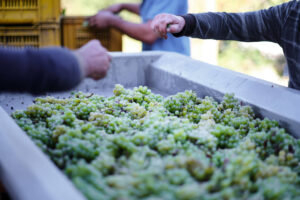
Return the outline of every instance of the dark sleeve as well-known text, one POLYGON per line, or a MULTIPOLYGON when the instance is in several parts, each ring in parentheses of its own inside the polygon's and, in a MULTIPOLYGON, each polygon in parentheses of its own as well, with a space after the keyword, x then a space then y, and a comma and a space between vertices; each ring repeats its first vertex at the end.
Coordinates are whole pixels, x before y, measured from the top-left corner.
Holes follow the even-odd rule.
POLYGON ((186 24, 184 28, 180 33, 174 34, 174 36, 190 36, 198 38, 207 39, 229 40, 246 41, 248 42, 253 41, 270 41, 280 43, 281 31, 283 27, 291 7, 294 1, 293 1, 273 7, 266 10, 262 10, 251 12, 239 13, 213 12, 206 13, 194 14, 190 14, 182 16, 185 20, 186 24))
POLYGON ((69 89, 77 85, 81 80, 81 72, 79 64, 75 56, 69 50, 61 48, 22 49, 13 48, 0 48, 0 91, 18 91, 34 93, 40 93, 54 91, 60 91, 69 89))

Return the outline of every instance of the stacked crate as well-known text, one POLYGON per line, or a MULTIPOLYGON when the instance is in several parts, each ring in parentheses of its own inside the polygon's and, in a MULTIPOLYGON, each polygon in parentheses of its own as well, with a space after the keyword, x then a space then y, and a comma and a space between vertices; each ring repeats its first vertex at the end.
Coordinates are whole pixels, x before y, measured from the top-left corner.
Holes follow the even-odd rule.
POLYGON ((95 39, 99 40, 103 46, 107 48, 110 51, 122 51, 122 33, 114 29, 110 28, 101 30, 95 29, 88 27, 87 22, 86 22, 87 17, 77 16, 70 16, 66 17, 63 17, 61 21, 62 39, 62 45, 66 47, 71 49, 75 49, 79 48, 90 40, 95 39))
POLYGON ((60 0, 0 0, 0 45, 6 46, 29 47, 56 46, 61 46, 60 33, 60 0))

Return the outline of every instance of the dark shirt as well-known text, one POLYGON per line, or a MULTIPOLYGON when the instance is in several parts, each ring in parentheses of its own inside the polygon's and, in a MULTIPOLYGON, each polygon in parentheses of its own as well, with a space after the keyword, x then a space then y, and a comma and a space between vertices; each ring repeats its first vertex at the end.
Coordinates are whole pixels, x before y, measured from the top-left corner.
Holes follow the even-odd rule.
POLYGON ((173 35, 178 36, 189 36, 206 39, 231 40, 244 41, 248 42, 257 41, 269 41, 277 43, 283 48, 283 51, 286 58, 289 69, 289 87, 297 89, 300 89, 300 0, 294 0, 287 3, 272 7, 268 9, 251 12, 239 13, 213 13, 189 14, 183 16, 186 22, 184 29, 179 33, 173 35))
POLYGON ((66 90, 72 88, 80 82, 81 78, 81 71, 77 59, 69 50, 61 48, 28 49, 6 48, 0 48, 0 91, 17 91, 35 93, 66 90))

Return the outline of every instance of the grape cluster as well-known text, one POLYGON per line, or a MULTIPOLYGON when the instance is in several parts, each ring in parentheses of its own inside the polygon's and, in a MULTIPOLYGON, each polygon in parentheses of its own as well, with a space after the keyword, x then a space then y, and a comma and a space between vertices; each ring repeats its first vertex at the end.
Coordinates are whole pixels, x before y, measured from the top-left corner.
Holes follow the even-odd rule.
POLYGON ((280 128, 276 121, 256 118, 252 109, 248 106, 243 105, 231 94, 226 94, 221 102, 217 102, 211 97, 199 98, 191 90, 176 94, 165 98, 152 92, 146 87, 139 87, 129 90, 120 85, 116 85, 113 96, 107 98, 93 94, 78 93, 67 99, 56 99, 52 97, 37 98, 34 105, 30 106, 24 111, 15 111, 12 116, 18 124, 70 179, 74 184, 88 199, 129 200, 141 199, 148 200, 190 200, 203 199, 207 200, 228 199, 300 199, 300 141, 287 134, 284 129, 280 128))

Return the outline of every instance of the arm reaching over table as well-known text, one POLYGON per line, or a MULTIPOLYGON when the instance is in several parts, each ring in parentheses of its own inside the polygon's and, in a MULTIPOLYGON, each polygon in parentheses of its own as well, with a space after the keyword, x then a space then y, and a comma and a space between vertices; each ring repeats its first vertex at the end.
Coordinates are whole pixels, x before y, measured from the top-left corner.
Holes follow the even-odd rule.
POLYGON ((151 24, 152 30, 156 32, 161 37, 166 38, 166 34, 170 32, 176 37, 188 36, 191 37, 205 39, 228 40, 233 40, 247 42, 267 41, 276 43, 282 47, 288 65, 289 73, 289 87, 300 90, 300 22, 300 0, 293 0, 285 3, 265 9, 255 11, 238 13, 212 12, 193 14, 178 15, 160 14, 155 17, 151 24))
POLYGON ((73 51, 63 48, 56 47, 36 49, 24 48, 26 49, 8 48, 0 48, 0 91, 30 92, 36 94, 46 92, 67 90, 72 88, 79 84, 83 78, 90 77, 96 80, 104 77, 108 69, 111 58, 106 50, 99 42, 94 40, 88 43, 80 49, 73 51))

